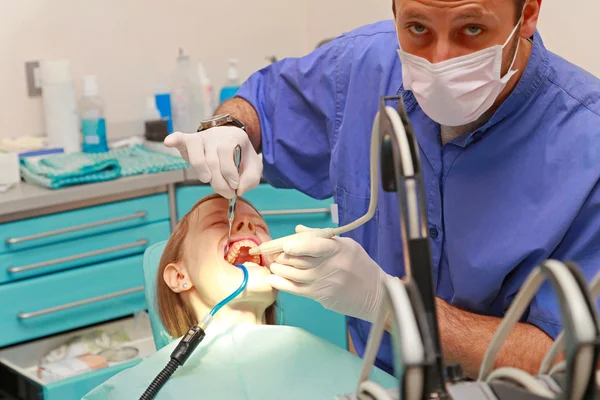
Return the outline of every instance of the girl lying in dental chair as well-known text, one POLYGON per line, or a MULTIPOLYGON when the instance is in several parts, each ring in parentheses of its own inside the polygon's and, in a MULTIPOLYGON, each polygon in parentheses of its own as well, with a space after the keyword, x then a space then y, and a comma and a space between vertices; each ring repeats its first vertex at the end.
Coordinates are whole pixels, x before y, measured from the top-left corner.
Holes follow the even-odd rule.
MULTIPOLYGON (((247 250, 270 239, 268 227, 256 209, 245 200, 238 198, 229 251, 225 254, 228 231, 227 211, 228 201, 220 196, 213 195, 200 200, 176 227, 167 244, 159 264, 156 284, 157 298, 156 308, 163 324, 173 341, 138 365, 122 372, 90 392, 84 399, 137 399, 168 362, 170 355, 182 336, 219 302, 232 293, 241 283, 244 273, 232 264, 245 264, 249 273, 248 284, 244 292, 220 310, 206 332, 206 337, 183 367, 179 368, 161 390, 156 398, 267 399, 333 399, 337 394, 352 393, 356 388, 363 361, 354 355, 299 328, 276 325, 275 301, 277 293, 266 281, 271 260, 262 256, 250 256, 247 250)), ((397 387, 399 381, 380 370, 373 372, 372 380, 387 388, 397 387)))

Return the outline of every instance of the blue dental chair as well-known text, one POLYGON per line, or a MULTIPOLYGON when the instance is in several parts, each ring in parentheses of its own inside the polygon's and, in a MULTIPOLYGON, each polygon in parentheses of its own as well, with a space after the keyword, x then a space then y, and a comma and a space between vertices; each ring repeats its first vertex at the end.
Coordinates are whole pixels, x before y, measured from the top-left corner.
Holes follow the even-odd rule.
MULTIPOLYGON (((325 309, 315 301, 281 292, 277 297, 278 305, 278 316, 277 321, 284 325, 299 327, 344 349, 348 349, 346 321, 344 316, 325 309)), ((163 241, 150 246, 145 252, 143 262, 145 294, 156 350, 160 349, 169 343, 172 339, 161 322, 156 310, 156 295, 155 290, 158 265, 167 241, 163 241)))

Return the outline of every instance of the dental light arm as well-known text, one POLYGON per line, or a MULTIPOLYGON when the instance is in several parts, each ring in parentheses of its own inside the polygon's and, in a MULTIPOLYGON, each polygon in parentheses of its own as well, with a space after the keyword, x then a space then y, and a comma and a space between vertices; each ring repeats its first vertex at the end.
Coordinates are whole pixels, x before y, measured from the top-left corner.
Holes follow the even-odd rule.
MULTIPOLYGON (((561 332, 547 353, 541 365, 538 375, 553 374, 555 371, 553 366, 558 356, 564 349, 564 332, 561 332)), ((600 294, 600 272, 594 278, 590 284, 590 291, 593 298, 597 298, 600 294)), ((561 365, 559 368, 563 367, 561 365)))
POLYGON ((480 371, 478 380, 488 382, 498 379, 512 380, 539 396, 553 398, 554 394, 541 382, 530 380, 531 376, 521 370, 513 368, 501 368, 492 372, 499 351, 542 283, 549 278, 558 295, 561 306, 561 315, 567 341, 566 351, 567 365, 567 385, 564 391, 568 399, 579 400, 589 396, 589 392, 594 390, 595 362, 597 355, 597 343, 600 336, 596 313, 584 282, 576 268, 554 260, 548 260, 533 270, 530 274, 508 310, 486 352, 480 371))
POLYGON ((448 397, 445 385, 444 370, 436 306, 436 296, 433 279, 433 268, 427 226, 426 204, 422 178, 418 144, 411 124, 406 113, 402 97, 396 96, 382 99, 380 112, 385 115, 380 124, 381 162, 381 173, 383 189, 388 192, 397 192, 398 203, 400 212, 400 226, 405 269, 408 282, 413 282, 418 291, 422 309, 419 313, 425 320, 421 329, 422 334, 428 338, 425 342, 426 350, 430 356, 425 367, 425 392, 434 394, 440 398, 448 397), (384 100, 398 99, 398 110, 385 106, 384 100))
POLYGON ((370 332, 364 356, 364 361, 356 394, 357 399, 390 400, 394 398, 390 392, 368 380, 382 339, 386 320, 390 318, 393 334, 392 333, 394 352, 397 356, 394 367, 396 376, 400 382, 402 395, 398 398, 409 400, 419 400, 423 397, 424 381, 424 368, 426 353, 421 337, 418 323, 408 289, 400 280, 390 280, 385 283, 385 298, 377 319, 370 332))

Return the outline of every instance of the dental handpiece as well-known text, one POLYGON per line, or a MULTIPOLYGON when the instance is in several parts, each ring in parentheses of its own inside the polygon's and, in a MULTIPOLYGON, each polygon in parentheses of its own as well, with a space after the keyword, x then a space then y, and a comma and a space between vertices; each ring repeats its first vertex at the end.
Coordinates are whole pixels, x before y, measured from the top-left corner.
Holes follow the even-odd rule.
POLYGON ((307 231, 294 234, 262 243, 262 244, 249 250, 249 255, 257 255, 261 254, 265 255, 283 252, 283 247, 284 243, 289 242, 317 237, 330 239, 336 235, 333 228, 323 228, 321 229, 314 229, 307 231))
MULTIPOLYGON (((225 252, 226 255, 228 253, 231 239, 231 235, 232 227, 234 219, 237 199, 237 192, 230 200, 228 210, 228 237, 225 252)), ((241 161, 241 145, 236 145, 234 152, 234 163, 239 173, 241 161)))

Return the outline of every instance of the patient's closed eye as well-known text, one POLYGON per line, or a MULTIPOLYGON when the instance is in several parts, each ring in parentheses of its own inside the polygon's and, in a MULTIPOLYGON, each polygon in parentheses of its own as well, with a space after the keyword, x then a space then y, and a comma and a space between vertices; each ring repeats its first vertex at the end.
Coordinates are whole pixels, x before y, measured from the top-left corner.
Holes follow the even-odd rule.
POLYGON ((226 225, 228 224, 228 220, 226 219, 216 219, 211 221, 210 220, 209 227, 210 227, 222 225, 226 225))

